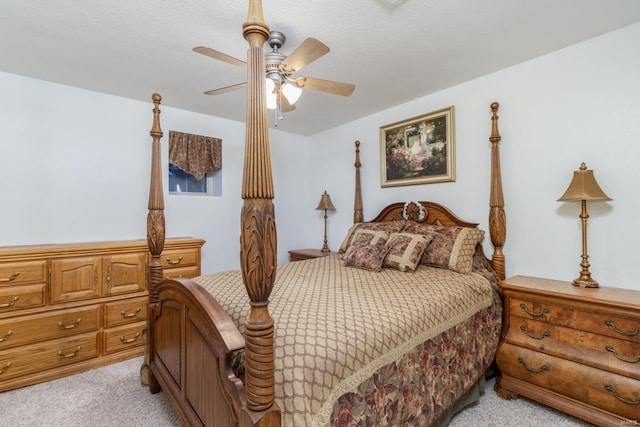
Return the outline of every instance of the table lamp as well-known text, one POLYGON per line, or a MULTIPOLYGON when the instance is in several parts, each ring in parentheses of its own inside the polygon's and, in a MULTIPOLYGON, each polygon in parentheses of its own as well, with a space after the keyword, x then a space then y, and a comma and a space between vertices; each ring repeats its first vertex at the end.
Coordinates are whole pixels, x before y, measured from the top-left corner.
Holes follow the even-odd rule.
POLYGON ((323 246, 320 252, 329 252, 328 242, 327 237, 327 210, 336 210, 330 198, 329 194, 325 190, 321 197, 320 201, 316 209, 317 210, 324 210, 324 237, 323 246))
POLYGON ((587 220, 589 216, 586 209, 587 201, 608 201, 613 200, 607 196, 599 186, 596 180, 592 170, 588 170, 584 162, 582 163, 578 171, 574 171, 572 180, 566 191, 558 201, 581 201, 582 207, 580 216, 582 224, 582 260, 580 264, 581 268, 580 276, 572 281, 573 285, 589 288, 596 288, 599 286, 598 282, 592 279, 589 269, 590 265, 588 261, 587 246, 587 220))

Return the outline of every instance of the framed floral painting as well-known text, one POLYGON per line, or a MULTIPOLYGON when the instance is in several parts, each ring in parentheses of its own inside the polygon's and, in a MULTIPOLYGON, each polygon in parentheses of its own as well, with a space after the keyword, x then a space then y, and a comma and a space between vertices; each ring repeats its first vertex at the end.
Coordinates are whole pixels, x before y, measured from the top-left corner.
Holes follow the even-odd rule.
POLYGON ((423 115, 380 127, 381 186, 386 187, 435 183, 455 181, 455 149, 454 106, 445 108, 423 115))

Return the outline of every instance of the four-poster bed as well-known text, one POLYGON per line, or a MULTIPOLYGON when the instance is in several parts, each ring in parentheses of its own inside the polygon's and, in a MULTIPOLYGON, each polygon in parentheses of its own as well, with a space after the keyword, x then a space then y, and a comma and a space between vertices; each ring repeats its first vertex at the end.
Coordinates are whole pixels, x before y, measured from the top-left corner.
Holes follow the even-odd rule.
POLYGON ((471 274, 471 258, 473 254, 473 270, 493 279, 504 278, 505 219, 499 165, 498 103, 492 103, 492 164, 489 226, 494 249, 491 262, 484 257, 476 224, 463 221, 446 208, 433 202, 395 203, 384 208, 371 222, 363 223, 360 177, 359 145, 356 141, 354 225, 342 248, 357 259, 359 250, 381 245, 355 245, 370 230, 391 240, 395 234, 422 244, 426 255, 430 242, 454 232, 452 249, 443 265, 425 264, 421 254, 414 259, 413 272, 407 273, 409 255, 397 257, 403 269, 386 266, 378 272, 346 266, 340 255, 277 265, 274 199, 265 99, 263 45, 269 33, 259 0, 251 0, 243 36, 249 41, 247 119, 242 195, 240 271, 219 273, 190 280, 162 280, 162 266, 158 259, 165 238, 160 157, 160 96, 154 93, 153 148, 148 224, 150 262, 148 335, 146 355, 150 391, 164 390, 185 425, 350 425, 384 418, 389 422, 405 421, 423 425, 445 420, 458 405, 467 401, 495 355, 501 324, 501 301, 490 281, 478 274, 471 274), (475 237, 463 241, 462 235, 475 237))

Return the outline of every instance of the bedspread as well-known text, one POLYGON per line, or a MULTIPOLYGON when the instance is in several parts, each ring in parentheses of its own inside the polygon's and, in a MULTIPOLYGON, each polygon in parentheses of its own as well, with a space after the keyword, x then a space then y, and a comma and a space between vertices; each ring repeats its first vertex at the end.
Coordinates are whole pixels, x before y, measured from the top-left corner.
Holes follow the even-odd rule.
MULTIPOLYGON (((478 312, 491 306, 495 300, 495 291, 490 283, 478 274, 463 275, 449 270, 420 266, 412 274, 390 269, 374 272, 343 266, 337 254, 310 260, 279 264, 269 308, 275 323, 275 397, 283 412, 283 426, 327 425, 341 396, 354 391, 378 370, 416 352, 418 346, 461 323, 469 320, 478 312)), ((244 288, 240 271, 230 271, 200 277, 195 280, 209 291, 230 315, 242 333, 249 308, 249 299, 244 288)), ((449 348, 447 342, 439 344, 445 352, 449 348)), ((501 321, 493 316, 491 321, 501 321)))

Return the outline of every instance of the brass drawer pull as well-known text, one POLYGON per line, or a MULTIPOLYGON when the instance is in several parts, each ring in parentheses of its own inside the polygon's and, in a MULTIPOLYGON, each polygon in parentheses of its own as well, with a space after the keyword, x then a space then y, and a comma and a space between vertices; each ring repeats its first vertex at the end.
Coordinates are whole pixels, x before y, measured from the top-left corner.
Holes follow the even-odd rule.
POLYGON ((69 325, 65 325, 64 322, 61 321, 57 322, 57 325, 59 329, 65 330, 72 329, 78 327, 81 322, 81 318, 78 318, 74 323, 69 325))
POLYGON ((166 258, 167 263, 173 265, 180 264, 182 262, 183 258, 184 257, 180 256, 177 261, 171 261, 171 258, 169 257, 166 258))
POLYGON ((632 405, 640 405, 640 399, 638 400, 630 400, 622 397, 618 395, 615 389, 612 385, 608 384, 607 383, 604 387, 606 391, 613 394, 615 398, 621 401, 622 402, 632 405))
POLYGON ((7 362, 0 371, 0 374, 3 374, 10 368, 12 364, 11 362, 7 362))
POLYGON ((10 307, 16 304, 16 303, 19 299, 19 296, 16 296, 12 297, 9 303, 1 304, 0 303, 0 308, 3 308, 10 307))
POLYGON ((79 353, 81 349, 81 348, 79 345, 72 354, 66 355, 65 354, 63 350, 61 350, 57 352, 57 356, 62 360, 63 359, 76 357, 79 353))
POLYGON ((11 276, 7 279, 0 279, 0 282, 10 282, 15 280, 20 274, 19 272, 15 272, 11 274, 11 276))
POLYGON ((126 337, 125 336, 121 336, 120 339, 123 344, 127 344, 135 342, 141 335, 141 333, 137 332, 132 338, 126 339, 126 337))
POLYGON ((531 368, 526 365, 526 363, 522 357, 517 358, 518 362, 522 364, 525 369, 533 373, 541 373, 549 370, 548 366, 543 364, 540 368, 531 368))
POLYGON ((608 326, 614 331, 619 334, 627 336, 635 336, 639 334, 640 334, 640 327, 636 328, 636 330, 632 332, 629 332, 623 331, 617 328, 614 323, 610 320, 606 320, 604 323, 608 326))
POLYGON ((634 359, 628 359, 618 355, 617 351, 611 346, 607 345, 605 348, 606 351, 613 353, 616 358, 624 362, 631 363, 636 363, 640 362, 640 355, 638 356, 634 359))
POLYGON ((550 309, 546 308, 544 308, 541 312, 537 313, 530 311, 524 303, 520 304, 520 308, 521 308, 528 314, 534 317, 540 317, 546 314, 550 313, 550 309))
POLYGON ((124 310, 121 311, 120 314, 123 318, 131 318, 136 316, 140 313, 141 309, 142 308, 137 308, 134 312, 129 314, 124 310))
POLYGON ((106 287, 109 288, 110 288, 111 284, 111 266, 107 266, 106 283, 106 287))
POLYGON ((543 332, 542 335, 537 336, 532 334, 524 325, 520 325, 520 330, 524 332, 527 336, 533 339, 540 340, 544 339, 546 337, 550 337, 550 332, 546 331, 543 332))
POLYGON ((1 338, 0 339, 0 343, 8 340, 11 335, 12 337, 13 331, 10 330, 5 333, 5 335, 1 338))

